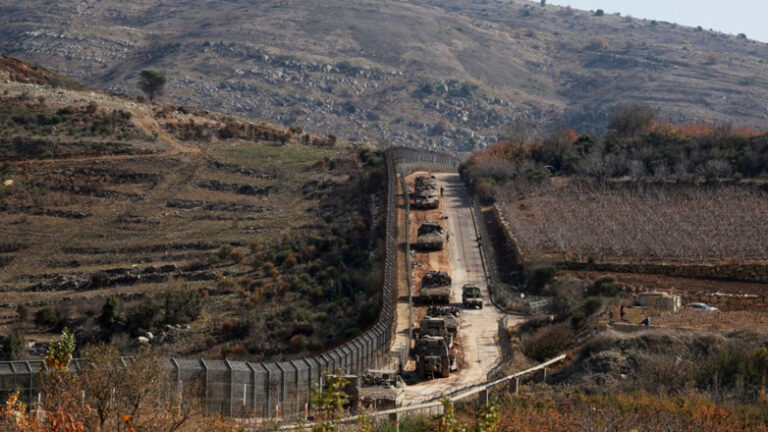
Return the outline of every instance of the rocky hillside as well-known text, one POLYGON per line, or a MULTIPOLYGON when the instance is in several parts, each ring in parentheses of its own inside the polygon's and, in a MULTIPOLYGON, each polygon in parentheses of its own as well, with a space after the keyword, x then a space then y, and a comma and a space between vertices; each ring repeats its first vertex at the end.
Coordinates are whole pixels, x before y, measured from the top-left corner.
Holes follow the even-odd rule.
POLYGON ((294 0, 257 2, 227 1, 86 1, 0 0, 0 51, 35 62, 77 78, 90 85, 120 93, 137 93, 136 76, 141 69, 152 68, 166 72, 170 80, 166 100, 291 125, 297 124, 315 133, 332 133, 351 140, 386 140, 394 143, 467 150, 493 142, 518 118, 544 129, 566 123, 582 130, 601 130, 615 103, 632 100, 648 102, 673 121, 724 121, 763 128, 768 126, 765 109, 768 104, 767 45, 743 38, 667 23, 591 13, 524 1, 453 0, 357 1, 326 0, 321 2, 294 0))

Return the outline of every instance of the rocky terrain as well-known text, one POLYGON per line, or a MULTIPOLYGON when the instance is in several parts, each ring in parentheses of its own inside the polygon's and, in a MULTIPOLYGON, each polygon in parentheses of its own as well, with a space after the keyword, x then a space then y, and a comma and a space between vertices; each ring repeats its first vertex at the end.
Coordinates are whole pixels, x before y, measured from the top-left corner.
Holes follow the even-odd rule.
POLYGON ((0 1, 0 52, 36 62, 97 87, 119 93, 137 93, 136 78, 140 69, 151 68, 165 72, 170 77, 166 100, 304 128, 322 134, 332 133, 352 141, 377 141, 462 151, 489 145, 521 121, 546 129, 559 125, 571 125, 582 131, 601 131, 615 104, 625 101, 644 101, 658 109, 661 116, 676 122, 726 121, 763 129, 768 123, 764 110, 768 102, 765 60, 768 46, 745 38, 667 23, 616 16, 597 16, 593 13, 524 1, 432 0, 342 2, 338 0, 318 2, 292 0, 251 3, 236 1, 63 1, 54 3, 38 0, 19 3, 5 0, 0 1))

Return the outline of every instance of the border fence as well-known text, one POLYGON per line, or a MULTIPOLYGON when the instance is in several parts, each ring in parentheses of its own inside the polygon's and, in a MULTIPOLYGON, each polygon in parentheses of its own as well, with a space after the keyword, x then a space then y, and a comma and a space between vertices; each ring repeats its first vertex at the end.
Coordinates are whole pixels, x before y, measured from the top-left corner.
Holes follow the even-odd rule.
MULTIPOLYGON (((407 361, 408 347, 399 347, 389 352, 396 329, 395 308, 397 293, 395 285, 397 235, 395 202, 397 175, 421 170, 430 171, 455 171, 460 160, 448 154, 401 148, 392 148, 386 151, 387 178, 386 213, 386 242, 381 307, 375 324, 363 333, 339 346, 314 356, 276 362, 245 362, 241 361, 171 358, 168 364, 172 385, 185 398, 203 398, 206 414, 218 413, 225 416, 285 420, 302 417, 311 407, 311 391, 320 385, 324 372, 341 370, 347 373, 359 373, 368 368, 395 368, 407 361)), ((0 362, 0 398, 5 399, 10 392, 18 390, 27 402, 35 402, 41 389, 39 375, 45 363, 38 360, 0 362)), ((79 362, 75 359, 69 368, 74 372, 80 370, 79 362)))

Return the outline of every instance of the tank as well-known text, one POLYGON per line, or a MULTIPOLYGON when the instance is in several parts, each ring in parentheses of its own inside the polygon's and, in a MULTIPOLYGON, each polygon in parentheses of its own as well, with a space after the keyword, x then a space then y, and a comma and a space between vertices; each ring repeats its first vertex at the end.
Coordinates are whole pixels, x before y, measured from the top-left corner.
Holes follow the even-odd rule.
POLYGON ((455 337, 457 334, 459 326, 459 309, 455 307, 435 306, 430 306, 427 311, 427 315, 431 317, 440 318, 444 320, 447 328, 455 337))
POLYGON ((439 206, 439 200, 435 176, 426 177, 420 176, 415 179, 415 190, 413 196, 413 207, 419 209, 437 209, 439 206))
POLYGON ((479 287, 467 284, 462 287, 462 303, 465 308, 474 308, 483 309, 483 304, 482 293, 479 287))
POLYGON ((438 221, 423 221, 417 232, 417 239, 414 245, 415 249, 426 251, 433 250, 443 250, 443 228, 438 221))
POLYGON ((455 357, 450 352, 444 338, 437 336, 422 336, 416 343, 416 359, 418 376, 423 379, 429 377, 433 378, 437 376, 447 378, 455 364, 455 357))
POLYGON ((368 410, 372 409, 376 410, 397 408, 402 406, 405 398, 405 384, 395 370, 369 370, 362 374, 358 389, 359 401, 360 405, 364 410, 368 410))
POLYGON ((428 271, 423 277, 418 300, 423 303, 434 304, 448 304, 450 300, 451 284, 451 278, 446 272, 428 271))
POLYGON ((455 333, 449 331, 446 321, 443 317, 438 317, 426 316, 421 320, 418 332, 418 336, 426 335, 444 337, 449 349, 453 348, 454 337, 455 333))

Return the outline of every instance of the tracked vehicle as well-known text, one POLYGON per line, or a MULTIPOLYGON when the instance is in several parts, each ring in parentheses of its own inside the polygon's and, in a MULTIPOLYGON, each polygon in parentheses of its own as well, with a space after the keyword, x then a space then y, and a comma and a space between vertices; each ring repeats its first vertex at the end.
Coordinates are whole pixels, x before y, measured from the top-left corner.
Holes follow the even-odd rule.
POLYGON ((437 250, 443 250, 443 228, 438 221, 424 221, 418 229, 416 242, 414 246, 415 249, 424 251, 437 250))
POLYGON ((405 396, 405 384, 395 370, 369 370, 362 374, 358 387, 359 405, 365 410, 374 409, 378 410, 383 409, 391 409, 401 407, 403 404, 405 396))
POLYGON ((418 376, 423 379, 428 377, 433 378, 438 376, 446 378, 450 376, 451 370, 455 370, 456 364, 456 360, 455 356, 451 354, 444 338, 437 336, 422 336, 416 343, 416 359, 418 376))
POLYGON ((427 315, 431 317, 443 319, 449 332, 456 336, 458 331, 459 323, 459 309, 455 307, 435 306, 430 306, 427 311, 427 315))
POLYGON ((441 317, 436 317, 426 316, 421 320, 419 329, 417 331, 417 337, 426 336, 436 336, 444 338, 449 349, 453 348, 453 345, 455 333, 451 332, 446 325, 446 320, 441 317))
POLYGON ((417 209, 437 209, 439 206, 439 200, 436 180, 434 176, 427 177, 421 176, 415 178, 415 190, 413 196, 413 207, 417 209))
POLYGON ((420 292, 418 299, 421 303, 430 304, 448 304, 450 300, 451 284, 451 278, 446 272, 428 271, 423 277, 420 292))

